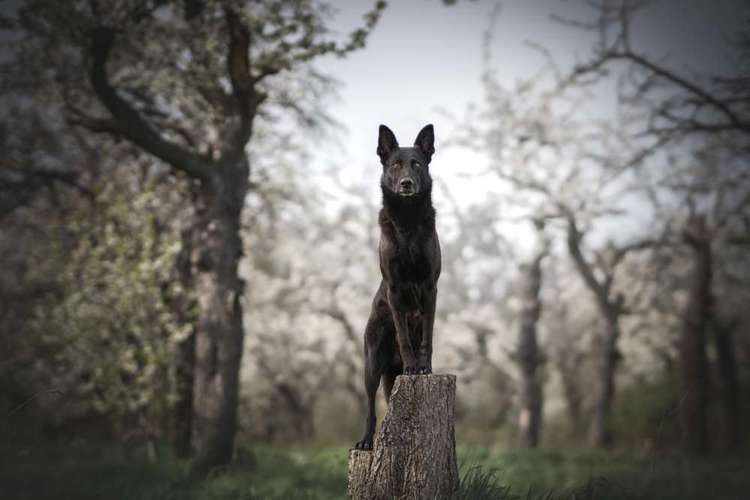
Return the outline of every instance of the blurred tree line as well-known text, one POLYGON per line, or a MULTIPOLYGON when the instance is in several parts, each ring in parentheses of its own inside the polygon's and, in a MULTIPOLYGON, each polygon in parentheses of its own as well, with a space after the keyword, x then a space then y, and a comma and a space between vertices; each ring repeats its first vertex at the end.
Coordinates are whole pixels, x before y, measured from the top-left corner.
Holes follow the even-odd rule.
MULTIPOLYGON (((347 440, 356 434, 363 403, 361 335, 377 273, 377 203, 369 199, 370 186, 345 181, 337 164, 322 172, 307 172, 311 143, 336 134, 337 123, 325 110, 336 84, 310 64, 316 57, 360 50, 386 5, 378 1, 350 37, 337 41, 328 33, 329 8, 315 2, 284 0, 272 2, 123 0, 53 3, 30 0, 0 22, 9 35, 4 45, 0 180, 1 319, 0 410, 11 419, 33 417, 52 435, 95 431, 134 447, 169 438, 179 456, 194 456, 194 472, 201 474, 230 460, 236 435, 247 441, 347 440)), ((750 244, 750 80, 747 66, 750 34, 739 34, 735 46, 746 62, 732 75, 687 75, 633 47, 629 33, 642 1, 592 3, 591 20, 559 20, 593 32, 598 40, 588 57, 569 67, 558 64, 543 47, 536 47, 546 61, 540 72, 506 89, 495 75, 491 26, 485 38, 484 100, 457 120, 451 143, 486 153, 490 167, 482 179, 503 187, 482 200, 457 200, 446 183, 437 183, 444 265, 437 318, 436 365, 459 374, 458 427, 467 438, 492 435, 528 446, 577 443, 586 436, 592 446, 633 445, 650 449, 676 447, 695 452, 743 446, 742 406, 748 399, 750 244), (611 119, 590 118, 602 101, 617 103, 611 119)))

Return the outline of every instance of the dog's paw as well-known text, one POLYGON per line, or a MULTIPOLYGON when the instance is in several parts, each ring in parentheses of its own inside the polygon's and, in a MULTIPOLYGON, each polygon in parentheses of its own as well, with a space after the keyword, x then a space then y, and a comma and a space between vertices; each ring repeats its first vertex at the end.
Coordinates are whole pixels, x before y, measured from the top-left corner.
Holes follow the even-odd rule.
POLYGON ((404 367, 403 374, 406 375, 414 375, 418 374, 418 369, 416 364, 412 365, 405 365, 404 367))
POLYGON ((420 367, 417 372, 418 374, 427 375, 432 373, 432 371, 430 367, 428 366, 422 366, 424 367, 420 367))
POLYGON ((354 446, 354 449, 359 450, 372 450, 373 447, 372 438, 364 438, 356 443, 354 446))

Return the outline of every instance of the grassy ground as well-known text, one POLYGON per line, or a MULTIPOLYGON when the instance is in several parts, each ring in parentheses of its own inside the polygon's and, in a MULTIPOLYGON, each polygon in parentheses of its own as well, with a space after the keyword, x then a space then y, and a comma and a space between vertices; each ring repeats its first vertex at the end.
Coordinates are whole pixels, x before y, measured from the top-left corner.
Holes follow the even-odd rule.
MULTIPOLYGON (((238 461, 226 470, 200 483, 185 482, 186 464, 166 457, 166 453, 154 464, 142 458, 126 457, 110 448, 98 448, 80 443, 63 445, 42 445, 2 450, 0 457, 0 498, 5 500, 68 499, 183 499, 192 500, 307 499, 345 499, 347 450, 343 448, 286 448, 256 447, 252 453, 242 452, 238 461)), ((463 484, 457 499, 480 499, 543 498, 553 490, 551 498, 602 499, 694 499, 737 500, 750 498, 750 462, 742 458, 726 458, 709 461, 662 457, 658 460, 635 457, 627 454, 612 454, 588 451, 526 450, 495 451, 474 447, 459 450, 463 484)))

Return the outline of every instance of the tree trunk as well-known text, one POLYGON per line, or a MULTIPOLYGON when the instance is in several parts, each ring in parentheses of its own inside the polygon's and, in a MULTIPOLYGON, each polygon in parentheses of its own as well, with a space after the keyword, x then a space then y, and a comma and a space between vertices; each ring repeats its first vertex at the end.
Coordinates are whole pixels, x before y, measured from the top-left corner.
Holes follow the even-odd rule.
POLYGON ((714 339, 718 356, 719 374, 721 378, 721 398, 722 402, 725 434, 724 438, 726 449, 736 450, 741 449, 743 444, 741 394, 740 385, 737 373, 737 366, 732 331, 736 325, 714 321, 714 339))
POLYGON ((176 400, 173 412, 174 423, 173 446, 175 454, 178 458, 189 458, 192 454, 193 399, 195 352, 196 334, 194 328, 187 338, 177 345, 176 366, 176 400))
POLYGON ((594 405, 594 419, 590 439, 590 446, 602 448, 611 446, 613 439, 610 422, 611 406, 614 397, 615 381, 615 372, 619 356, 617 349, 617 341, 619 337, 619 320, 617 312, 611 311, 606 314, 606 329, 600 343, 598 356, 596 398, 594 405))
POLYGON ((283 382, 276 384, 275 388, 284 404, 287 408, 294 428, 292 431, 296 439, 301 442, 310 442, 315 436, 314 413, 313 409, 315 401, 314 395, 309 396, 306 400, 303 395, 309 390, 304 387, 295 388, 283 382))
POLYGON ((191 325, 191 333, 176 346, 175 359, 176 399, 173 410, 173 432, 172 436, 174 453, 178 458, 189 458, 192 454, 193 399, 196 327, 195 305, 191 292, 195 286, 191 264, 195 248, 196 226, 193 216, 181 233, 181 239, 182 247, 177 259, 177 266, 178 278, 184 291, 175 305, 175 312, 181 324, 191 325))
POLYGON ((686 451, 693 453, 705 453, 708 447, 706 409, 708 401, 708 367, 706 351, 706 329, 710 319, 711 301, 711 255, 710 242, 704 218, 699 216, 691 218, 685 231, 685 239, 691 248, 693 257, 693 268, 684 317, 683 331, 679 346, 680 362, 680 397, 682 401, 680 412, 683 446, 686 451))
POLYGON ((581 420, 583 395, 582 397, 582 385, 578 370, 581 357, 576 355, 574 360, 561 360, 556 363, 561 379, 563 394, 570 423, 570 437, 575 438, 583 435, 579 428, 581 420))
MULTIPOLYGON (((613 440, 610 425, 610 409, 614 394, 615 384, 615 371, 619 358, 617 343, 620 334, 619 319, 625 298, 620 294, 612 298, 612 290, 616 261, 614 259, 610 269, 603 269, 604 278, 598 278, 594 272, 595 268, 585 257, 581 249, 581 241, 584 235, 579 230, 572 214, 568 214, 567 243, 568 250, 577 270, 587 287, 592 293, 605 324, 605 332, 601 338, 597 356, 597 374, 593 421, 589 437, 590 446, 605 447, 610 445, 613 440)), ((621 253, 619 259, 623 258, 626 253, 621 253)))
POLYGON ((349 495, 357 500, 426 499, 445 498, 458 488, 458 472, 455 448, 454 421, 455 389, 456 379, 454 375, 398 376, 390 398, 389 408, 384 418, 371 451, 351 450, 349 458, 349 495))
POLYGON ((221 165, 221 171, 202 187, 200 198, 204 209, 197 255, 194 264, 198 310, 198 318, 193 409, 194 413, 193 438, 197 452, 191 471, 193 475, 202 476, 212 469, 229 463, 232 459, 234 438, 236 433, 239 389, 239 371, 243 348, 243 331, 241 299, 244 285, 238 274, 238 266, 242 251, 240 232, 240 216, 248 186, 248 164, 244 154, 236 164, 221 165))
POLYGON ((533 259, 521 268, 525 271, 522 293, 522 308, 518 343, 516 358, 520 371, 520 401, 519 428, 524 446, 532 448, 538 445, 541 433, 543 400, 541 374, 539 369, 543 363, 543 356, 540 352, 537 340, 537 324, 541 313, 542 303, 539 295, 542 281, 542 262, 547 252, 547 247, 544 243, 543 236, 539 230, 542 241, 539 249, 533 259))

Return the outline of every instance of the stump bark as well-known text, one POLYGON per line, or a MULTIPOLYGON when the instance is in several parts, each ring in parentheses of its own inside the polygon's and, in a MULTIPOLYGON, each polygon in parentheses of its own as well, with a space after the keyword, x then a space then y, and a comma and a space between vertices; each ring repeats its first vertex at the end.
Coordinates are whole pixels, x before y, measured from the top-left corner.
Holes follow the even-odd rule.
POLYGON ((349 496, 355 500, 428 499, 432 500, 447 497, 458 487, 458 469, 455 449, 454 418, 456 379, 455 375, 414 375, 397 377, 390 399, 388 410, 376 435, 372 451, 351 450, 349 458, 348 487, 349 496))

